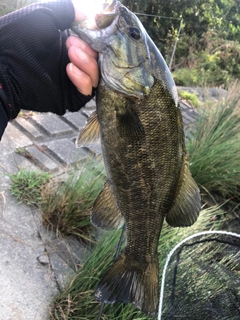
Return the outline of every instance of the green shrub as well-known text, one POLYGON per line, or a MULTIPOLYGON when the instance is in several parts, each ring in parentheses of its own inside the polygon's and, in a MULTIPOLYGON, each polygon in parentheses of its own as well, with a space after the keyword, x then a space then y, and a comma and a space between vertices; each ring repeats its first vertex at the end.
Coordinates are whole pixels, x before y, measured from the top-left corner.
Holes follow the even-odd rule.
POLYGON ((179 39, 175 60, 176 65, 173 68, 173 76, 177 85, 184 86, 223 86, 227 87, 235 80, 240 78, 240 44, 236 41, 225 40, 221 35, 222 34, 209 31, 202 35, 202 37, 197 43, 195 38, 190 39, 184 35, 179 39))
POLYGON ((193 106, 198 107, 200 105, 200 101, 198 99, 197 95, 194 93, 190 93, 187 91, 181 91, 180 90, 179 95, 182 99, 188 100, 193 106))

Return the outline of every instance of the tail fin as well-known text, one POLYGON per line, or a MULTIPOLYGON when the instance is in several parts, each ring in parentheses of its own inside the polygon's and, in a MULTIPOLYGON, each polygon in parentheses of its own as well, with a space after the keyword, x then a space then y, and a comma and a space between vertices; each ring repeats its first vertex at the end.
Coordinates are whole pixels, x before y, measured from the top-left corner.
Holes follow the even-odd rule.
POLYGON ((122 303, 131 303, 137 307, 141 311, 150 316, 155 316, 157 311, 159 294, 158 273, 158 261, 157 257, 150 263, 143 264, 138 262, 132 258, 123 253, 120 256, 107 271, 103 276, 96 288, 95 295, 96 300, 107 303, 121 302, 122 303))

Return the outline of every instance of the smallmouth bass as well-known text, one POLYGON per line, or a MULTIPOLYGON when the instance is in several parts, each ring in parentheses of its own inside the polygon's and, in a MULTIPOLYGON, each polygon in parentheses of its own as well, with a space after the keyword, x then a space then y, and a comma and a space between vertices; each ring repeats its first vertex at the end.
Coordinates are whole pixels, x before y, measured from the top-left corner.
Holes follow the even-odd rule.
POLYGON ((95 291, 96 300, 108 303, 120 302, 133 304, 140 310, 150 316, 155 316, 157 312, 159 293, 159 273, 157 248, 164 219, 173 227, 190 226, 196 221, 201 207, 201 202, 199 190, 189 171, 184 140, 183 125, 176 87, 169 70, 161 54, 145 30, 138 18, 118 1, 104 2, 102 11, 93 18, 72 26, 72 30, 99 52, 99 64, 101 76, 96 95, 97 112, 92 115, 75 143, 80 147, 100 136, 104 162, 108 180, 94 204, 91 217, 93 224, 104 229, 113 229, 124 221, 126 226, 127 242, 121 254, 102 277, 95 291))

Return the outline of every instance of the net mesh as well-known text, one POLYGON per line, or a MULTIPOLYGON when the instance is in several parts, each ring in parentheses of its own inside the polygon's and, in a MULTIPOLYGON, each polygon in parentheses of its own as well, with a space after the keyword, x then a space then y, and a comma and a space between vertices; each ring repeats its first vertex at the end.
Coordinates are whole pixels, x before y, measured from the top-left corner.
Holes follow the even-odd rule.
POLYGON ((227 232, 211 232, 211 231, 194 235, 184 240, 175 247, 170 253, 166 262, 163 274, 159 310, 159 320, 173 319, 196 320, 240 320, 240 235, 227 232))

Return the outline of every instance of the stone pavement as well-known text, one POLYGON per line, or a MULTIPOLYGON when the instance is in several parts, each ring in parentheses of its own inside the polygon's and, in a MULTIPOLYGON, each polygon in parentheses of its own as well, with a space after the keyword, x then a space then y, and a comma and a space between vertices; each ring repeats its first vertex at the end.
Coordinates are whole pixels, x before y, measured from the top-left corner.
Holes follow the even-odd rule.
MULTIPOLYGON (((91 149, 87 148, 81 148, 77 149, 75 146, 75 140, 79 131, 85 124, 89 115, 95 110, 95 103, 93 99, 79 112, 72 113, 68 112, 63 116, 59 116, 50 113, 46 114, 40 113, 25 112, 9 124, 2 140, 1 146, 8 148, 25 158, 18 164, 22 168, 35 166, 41 170, 53 173, 61 172, 65 167, 70 166, 77 162, 86 158, 91 154, 101 154, 101 148, 99 144, 95 146, 91 146, 91 149)), ((187 104, 181 101, 181 108, 183 117, 186 139, 190 138, 193 126, 195 122, 197 115, 196 111, 187 104)))
MULTIPOLYGON (((84 125, 88 116, 95 108, 94 101, 90 101, 80 112, 67 114, 61 117, 49 113, 45 114, 25 112, 9 124, 0 144, 1 151, 0 166, 0 282, 0 320, 49 320, 49 304, 54 297, 76 270, 76 265, 82 262, 85 249, 73 238, 61 239, 41 225, 41 215, 39 211, 19 203, 9 192, 10 179, 7 174, 16 172, 21 168, 32 170, 43 170, 55 174, 59 174, 75 163, 92 155, 101 153, 100 144, 90 148, 76 149, 74 143, 79 131, 84 125)), ((189 139, 197 114, 194 110, 185 103, 181 104, 186 134, 189 139)))

